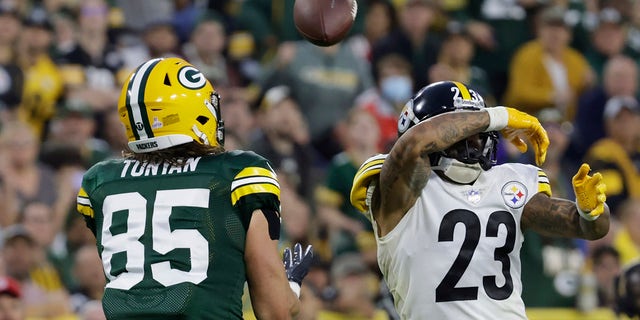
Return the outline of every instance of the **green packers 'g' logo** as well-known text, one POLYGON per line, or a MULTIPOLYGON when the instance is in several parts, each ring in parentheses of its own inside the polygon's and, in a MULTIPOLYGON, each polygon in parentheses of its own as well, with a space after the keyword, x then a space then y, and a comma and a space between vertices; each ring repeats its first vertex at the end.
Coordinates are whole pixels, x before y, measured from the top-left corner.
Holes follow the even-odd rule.
POLYGON ((206 78, 200 71, 195 68, 191 66, 185 66, 179 70, 178 75, 178 80, 180 84, 189 89, 199 89, 205 86, 206 82, 206 78))

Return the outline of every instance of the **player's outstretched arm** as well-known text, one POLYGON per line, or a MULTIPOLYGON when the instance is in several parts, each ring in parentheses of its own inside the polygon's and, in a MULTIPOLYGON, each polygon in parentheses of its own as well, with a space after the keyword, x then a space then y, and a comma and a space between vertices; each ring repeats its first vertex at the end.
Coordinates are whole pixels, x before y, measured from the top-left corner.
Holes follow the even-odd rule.
POLYGON ((272 240, 269 234, 267 220, 260 210, 255 210, 252 216, 247 234, 245 249, 245 260, 248 284, 253 310, 257 319, 290 319, 299 312, 299 299, 291 288, 277 248, 278 240, 272 240))
POLYGON ((412 206, 427 182, 430 171, 429 154, 444 150, 459 141, 475 134, 485 131, 490 123, 490 117, 488 113, 483 111, 461 111, 445 113, 426 120, 413 127, 403 134, 394 145, 383 165, 378 188, 379 201, 374 201, 372 213, 380 229, 380 235, 384 235, 393 229, 408 210, 412 206))
POLYGON ((589 176, 589 168, 588 164, 583 164, 577 174, 573 177, 572 181, 577 202, 556 198, 552 198, 542 193, 535 195, 525 206, 521 221, 522 228, 530 228, 545 236, 555 236, 579 238, 594 240, 604 237, 608 232, 609 228, 610 212, 605 202, 606 198, 605 194, 606 188, 599 173, 589 176))

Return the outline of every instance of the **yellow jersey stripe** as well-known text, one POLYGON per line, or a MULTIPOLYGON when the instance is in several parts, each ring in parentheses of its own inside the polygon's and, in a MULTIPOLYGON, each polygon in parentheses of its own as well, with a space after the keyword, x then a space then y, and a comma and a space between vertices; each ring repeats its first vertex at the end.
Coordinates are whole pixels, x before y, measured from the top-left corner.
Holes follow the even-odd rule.
POLYGON ((84 189, 85 188, 80 188, 80 190, 78 192, 78 197, 81 197, 88 198, 88 195, 84 189))
POLYGON ((547 182, 545 182, 539 181, 538 186, 538 192, 541 192, 546 194, 551 197, 552 195, 551 187, 549 183, 547 182))
POLYGON ((368 159, 361 165, 356 174, 356 176, 361 175, 372 169, 380 169, 382 166, 387 156, 387 154, 379 154, 368 159))
POLYGON ((378 155, 370 157, 361 164, 360 169, 361 169, 367 166, 372 163, 376 163, 381 161, 383 162, 386 158, 389 155, 387 154, 378 154, 378 155))
POLYGON ((81 214, 89 217, 94 218, 94 211, 92 208, 92 207, 78 203, 76 207, 77 211, 81 214))
POLYGON ((257 183, 255 184, 251 184, 240 187, 232 191, 231 195, 232 205, 234 205, 243 197, 247 195, 261 193, 270 193, 274 195, 279 199, 280 195, 280 191, 279 187, 273 184, 269 183, 257 183))
POLYGON ((378 159, 380 160, 376 160, 369 162, 367 162, 362 165, 358 171, 361 172, 363 172, 367 170, 373 166, 379 165, 381 166, 384 162, 385 159, 378 159))
POLYGON ((387 155, 382 153, 381 155, 377 155, 366 160, 354 177, 352 187, 350 193, 350 202, 356 209, 362 212, 366 212, 366 200, 367 190, 371 181, 378 175, 379 175, 385 159, 387 155))
POLYGON ((234 180, 237 179, 256 176, 260 176, 269 177, 273 179, 277 179, 277 178, 276 174, 272 171, 271 170, 260 167, 249 167, 245 168, 237 174, 234 178, 234 180))
POLYGON ((459 88, 457 89, 459 89, 463 99, 466 100, 472 100, 471 95, 467 87, 463 84, 459 82, 455 81, 452 82, 459 88))
POLYGON ((358 170, 360 171, 356 174, 363 174, 372 170, 381 170, 383 163, 381 162, 379 163, 375 163, 369 166, 368 166, 362 170, 358 170))
POLYGON ((540 170, 538 170, 538 183, 540 192, 542 192, 546 193, 550 196, 551 196, 551 192, 550 181, 548 177, 544 171, 540 170))
POLYGON ((78 192, 76 201, 77 205, 76 207, 77 211, 83 215, 93 218, 94 216, 94 211, 93 211, 89 197, 86 191, 81 187, 79 191, 78 192))

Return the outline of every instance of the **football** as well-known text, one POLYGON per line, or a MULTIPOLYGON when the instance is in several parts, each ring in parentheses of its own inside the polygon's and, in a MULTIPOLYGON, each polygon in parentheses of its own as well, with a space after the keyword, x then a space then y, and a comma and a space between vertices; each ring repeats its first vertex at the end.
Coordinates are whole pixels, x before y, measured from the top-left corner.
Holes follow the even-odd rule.
POLYGON ((294 9, 293 14, 294 22, 299 33, 310 42, 319 46, 330 46, 339 42, 346 37, 354 22, 357 12, 357 4, 356 0, 296 0, 294 4, 294 9))

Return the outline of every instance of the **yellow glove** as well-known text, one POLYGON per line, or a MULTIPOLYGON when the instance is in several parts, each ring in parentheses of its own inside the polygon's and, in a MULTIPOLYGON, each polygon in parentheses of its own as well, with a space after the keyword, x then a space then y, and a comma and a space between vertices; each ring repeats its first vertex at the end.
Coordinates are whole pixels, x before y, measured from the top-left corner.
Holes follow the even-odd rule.
POLYGON ((587 175, 591 168, 588 164, 583 163, 577 173, 573 176, 572 181, 573 186, 576 197, 576 204, 580 215, 585 219, 591 221, 597 219, 604 210, 604 204, 606 200, 606 186, 602 180, 602 176, 600 173, 596 173, 592 176, 587 175))
POLYGON ((527 146, 525 139, 531 143, 534 149, 536 164, 539 166, 543 164, 546 158, 546 154, 549 143, 549 140, 546 131, 542 126, 536 117, 509 107, 495 107, 486 109, 490 116, 490 124, 486 131, 490 131, 501 130, 503 136, 517 147, 519 151, 523 153, 527 151, 527 146))

